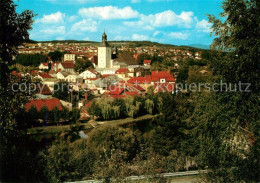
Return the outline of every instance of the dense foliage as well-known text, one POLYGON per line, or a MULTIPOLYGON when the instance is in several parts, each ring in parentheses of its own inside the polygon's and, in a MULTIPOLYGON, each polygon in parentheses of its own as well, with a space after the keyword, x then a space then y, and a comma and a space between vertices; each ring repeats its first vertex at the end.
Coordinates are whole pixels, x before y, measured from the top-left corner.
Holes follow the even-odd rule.
POLYGON ((74 67, 74 71, 77 72, 81 73, 82 72, 86 70, 87 69, 92 69, 94 68, 93 65, 89 60, 77 59, 74 67))
POLYGON ((18 115, 19 120, 22 121, 25 126, 30 127, 44 125, 48 124, 49 125, 55 125, 59 123, 69 122, 72 123, 76 123, 78 120, 80 116, 80 112, 78 109, 74 108, 70 111, 65 107, 61 110, 60 110, 56 107, 50 111, 45 105, 40 111, 37 111, 36 107, 34 106, 32 106, 27 112, 23 110, 22 109, 18 115))
POLYGON ((46 55, 40 54, 19 54, 18 56, 17 54, 16 60, 15 58, 16 63, 20 64, 24 66, 39 66, 41 62, 46 62, 48 61, 48 57, 46 55))
POLYGON ((29 36, 28 30, 31 30, 32 19, 34 16, 32 12, 27 10, 20 13, 21 14, 16 13, 16 5, 10 0, 5 0, 0 2, 0 80, 1 78, 0 87, 0 162, 0 181, 5 180, 21 181, 31 173, 28 169, 25 171, 24 165, 32 166, 32 163, 28 162, 34 159, 30 152, 28 153, 24 144, 24 139, 26 132, 22 123, 16 119, 17 114, 23 105, 27 100, 28 90, 25 89, 23 93, 18 89, 16 93, 12 89, 12 83, 23 83, 26 88, 30 82, 30 78, 24 77, 23 79, 16 76, 10 76, 10 71, 9 66, 13 66, 14 62, 13 58, 17 55, 17 47, 27 40, 29 36))
POLYGON ((55 52, 51 52, 47 55, 52 58, 50 59, 54 62, 58 62, 59 61, 60 62, 64 54, 63 52, 59 51, 53 51, 55 52))
POLYGON ((159 105, 160 104, 156 105, 156 101, 158 100, 158 96, 152 97, 145 97, 138 96, 134 97, 128 97, 124 99, 119 99, 111 100, 113 99, 98 100, 93 102, 89 109, 89 114, 97 117, 101 120, 106 120, 117 119, 121 118, 130 117, 134 118, 145 114, 153 114, 157 112, 158 112, 159 105))
POLYGON ((63 100, 69 101, 70 100, 69 98, 72 92, 71 90, 70 92, 70 87, 68 82, 59 82, 54 85, 53 97, 63 100))

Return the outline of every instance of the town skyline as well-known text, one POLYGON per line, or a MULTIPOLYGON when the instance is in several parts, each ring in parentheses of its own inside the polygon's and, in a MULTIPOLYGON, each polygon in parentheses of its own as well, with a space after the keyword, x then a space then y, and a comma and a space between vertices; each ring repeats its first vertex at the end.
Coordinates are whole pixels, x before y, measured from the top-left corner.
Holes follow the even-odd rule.
POLYGON ((65 40, 75 40, 100 41, 99 35, 102 34, 105 28, 109 41, 149 41, 167 44, 180 45, 186 45, 199 44, 210 45, 215 36, 210 37, 210 29, 211 25, 208 23, 207 14, 219 14, 221 10, 221 1, 217 0, 211 1, 191 1, 149 0, 145 1, 135 0, 121 2, 117 1, 86 1, 82 0, 72 1, 68 0, 64 1, 54 0, 41 0, 35 1, 28 0, 16 2, 18 6, 17 12, 20 12, 26 9, 30 9, 37 15, 34 19, 33 29, 30 32, 30 39, 38 41, 65 40))

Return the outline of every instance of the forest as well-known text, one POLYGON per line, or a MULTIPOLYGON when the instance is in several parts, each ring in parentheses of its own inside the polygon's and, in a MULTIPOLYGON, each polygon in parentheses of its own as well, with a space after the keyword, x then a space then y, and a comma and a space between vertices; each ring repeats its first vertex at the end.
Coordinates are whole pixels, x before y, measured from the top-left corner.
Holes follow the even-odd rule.
POLYGON ((15 58, 16 63, 20 64, 24 66, 34 66, 38 67, 42 62, 46 62, 48 61, 48 57, 46 55, 40 54, 19 54, 18 56, 17 54, 16 60, 15 58))

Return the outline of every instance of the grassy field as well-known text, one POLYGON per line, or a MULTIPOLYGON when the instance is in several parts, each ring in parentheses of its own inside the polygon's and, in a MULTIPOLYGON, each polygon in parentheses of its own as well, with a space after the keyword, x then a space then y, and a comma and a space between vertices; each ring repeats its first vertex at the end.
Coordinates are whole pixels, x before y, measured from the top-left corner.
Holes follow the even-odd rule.
MULTIPOLYGON (((135 118, 128 118, 116 120, 106 121, 96 121, 92 120, 85 124, 81 124, 84 126, 83 130, 90 130, 94 128, 104 124, 119 125, 125 125, 133 123, 142 122, 142 121, 152 119, 158 116, 159 115, 150 115, 149 114, 135 118)), ((58 126, 52 126, 36 127, 28 129, 28 134, 33 134, 31 135, 40 134, 52 134, 66 132, 70 130, 70 125, 62 125, 58 126)))
POLYGON ((99 124, 108 124, 121 125, 125 125, 138 122, 143 122, 141 121, 152 119, 158 116, 159 115, 153 115, 148 114, 135 118, 130 118, 130 117, 128 118, 115 120, 105 121, 96 121, 98 125, 99 124))
MULTIPOLYGON (((38 134, 53 134, 57 133, 66 132, 70 130, 70 125, 63 125, 59 126, 52 126, 36 127, 28 129, 28 134, 33 134, 31 135, 38 134)), ((93 126, 87 123, 88 124, 81 124, 84 126, 84 130, 89 130, 93 128, 93 126)))

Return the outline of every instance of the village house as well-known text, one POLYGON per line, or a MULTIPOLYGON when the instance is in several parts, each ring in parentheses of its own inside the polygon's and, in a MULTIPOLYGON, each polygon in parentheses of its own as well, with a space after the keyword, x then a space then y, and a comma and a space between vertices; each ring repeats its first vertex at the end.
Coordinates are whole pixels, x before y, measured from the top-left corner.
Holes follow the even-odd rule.
POLYGON ((78 75, 80 76, 84 79, 92 78, 96 78, 100 75, 97 71, 93 70, 88 70, 84 71, 78 75))
POLYGON ((126 68, 121 68, 117 70, 116 69, 115 75, 119 77, 119 78, 123 78, 123 79, 128 77, 128 72, 130 71, 126 68))
POLYGON ((45 63, 41 63, 39 66, 39 69, 42 70, 48 70, 49 68, 48 63, 47 62, 43 62, 45 63))
POLYGON ((165 82, 173 83, 175 82, 175 78, 167 71, 152 71, 151 74, 151 80, 152 84, 157 83, 167 83, 165 82))
POLYGON ((59 63, 58 66, 58 70, 70 72, 74 73, 74 63, 72 62, 61 62, 63 63, 59 63))
POLYGON ((147 91, 148 87, 151 86, 151 76, 147 76, 143 77, 133 77, 128 80, 127 83, 137 86, 139 86, 147 91))
POLYGON ((151 60, 144 60, 143 62, 144 66, 150 66, 151 64, 151 60))
POLYGON ((43 84, 48 86, 51 91, 53 91, 54 87, 55 84, 58 83, 59 80, 55 78, 46 78, 48 79, 44 79, 43 84))
POLYGON ((47 107, 49 111, 52 111, 56 106, 59 111, 63 110, 62 106, 59 100, 60 99, 54 98, 50 98, 52 99, 39 99, 29 100, 29 102, 25 104, 25 110, 28 112, 31 108, 32 106, 36 107, 37 111, 39 111, 45 106, 47 107))
POLYGON ((68 82, 75 82, 82 83, 83 82, 83 78, 82 77, 75 74, 71 74, 69 75, 64 79, 68 82))
POLYGON ((53 77, 47 73, 40 73, 36 76, 34 77, 40 79, 43 81, 46 79, 51 78, 53 77))
POLYGON ((61 81, 65 81, 66 77, 72 73, 65 71, 60 71, 62 72, 58 72, 57 75, 57 79, 59 79, 61 81))

